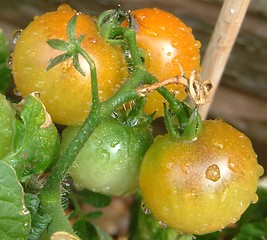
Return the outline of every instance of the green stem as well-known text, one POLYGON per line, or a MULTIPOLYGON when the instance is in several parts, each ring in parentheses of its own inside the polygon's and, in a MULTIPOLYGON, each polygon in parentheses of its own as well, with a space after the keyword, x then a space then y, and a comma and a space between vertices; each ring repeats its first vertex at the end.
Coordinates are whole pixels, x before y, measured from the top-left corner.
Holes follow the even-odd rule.
POLYGON ((137 48, 136 37, 136 33, 134 29, 129 28, 125 28, 123 34, 125 39, 127 40, 129 49, 130 49, 131 55, 131 57, 133 61, 135 67, 140 66, 144 67, 143 66, 142 60, 140 56, 138 46, 137 48))
POLYGON ((88 63, 90 67, 91 78, 91 82, 92 100, 92 105, 95 105, 99 103, 98 83, 97 78, 97 73, 95 63, 86 51, 85 51, 79 47, 77 50, 79 54, 81 54, 85 59, 88 63))
POLYGON ((60 196, 61 183, 64 179, 70 166, 71 166, 80 150, 98 125, 113 113, 112 112, 123 104, 139 97, 139 93, 135 89, 143 83, 143 79, 145 79, 146 72, 141 69, 137 68, 130 79, 120 88, 116 94, 106 101, 96 104, 98 106, 93 108, 79 131, 66 150, 62 155, 51 172, 46 181, 40 194, 42 210, 53 218, 49 226, 49 233, 50 237, 55 231, 65 231, 73 234, 73 231, 67 223, 67 219, 63 210, 58 210, 59 207, 62 208, 60 203, 61 201, 60 196))

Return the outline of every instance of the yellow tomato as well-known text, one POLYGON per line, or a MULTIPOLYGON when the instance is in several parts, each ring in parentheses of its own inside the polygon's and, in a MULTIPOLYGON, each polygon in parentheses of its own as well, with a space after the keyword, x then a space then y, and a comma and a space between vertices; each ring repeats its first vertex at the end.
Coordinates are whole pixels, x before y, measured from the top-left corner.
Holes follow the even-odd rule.
POLYGON ((251 203, 257 201, 257 196, 256 194, 258 179, 263 173, 263 169, 258 163, 250 141, 244 134, 222 121, 213 121, 204 121, 204 127, 203 131, 197 139, 193 141, 187 141, 181 140, 175 141, 171 141, 168 135, 157 137, 146 153, 142 162, 140 172, 140 187, 145 203, 155 216, 159 220, 174 228, 179 232, 194 234, 203 234, 219 230, 232 223, 236 222, 251 203))
MULTIPOLYGON (((32 92, 40 92, 40 98, 43 102, 51 116, 54 122, 66 125, 72 125, 82 123, 85 119, 91 107, 91 86, 90 71, 88 63, 81 57, 80 62, 86 76, 82 76, 74 67, 71 58, 64 62, 47 71, 46 70, 50 60, 64 52, 52 48, 47 44, 47 40, 52 39, 58 39, 67 40, 66 31, 67 24, 76 11, 65 4, 59 7, 56 11, 45 13, 44 15, 35 17, 33 21, 24 29, 19 37, 13 52, 13 60, 12 69, 16 86, 19 92, 24 96, 32 92)), ((124 80, 127 75, 127 66, 122 51, 119 47, 110 45, 102 39, 97 29, 95 21, 91 16, 83 14, 79 14, 76 27, 76 36, 86 35, 81 45, 83 49, 85 49, 96 64, 100 99, 104 100, 111 96, 118 87, 124 80)))

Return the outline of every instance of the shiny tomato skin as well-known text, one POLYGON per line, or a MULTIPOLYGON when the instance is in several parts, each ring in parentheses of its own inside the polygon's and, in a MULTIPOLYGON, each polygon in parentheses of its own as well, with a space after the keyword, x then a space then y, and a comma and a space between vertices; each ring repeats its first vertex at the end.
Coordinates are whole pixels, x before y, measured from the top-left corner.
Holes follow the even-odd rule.
MULTIPOLYGON (((16 86, 19 92, 24 96, 32 92, 40 92, 40 98, 44 103, 54 122, 65 125, 73 125, 82 123, 90 111, 91 101, 91 87, 89 66, 84 58, 80 57, 80 61, 82 68, 85 72, 87 76, 83 76, 73 67, 72 60, 68 60, 47 71, 45 70, 51 59, 63 53, 63 52, 52 48, 47 44, 47 40, 52 39, 59 39, 66 40, 66 27, 68 22, 77 12, 64 3, 55 11, 46 13, 40 16, 36 16, 32 22, 23 30, 16 43, 13 54, 13 58, 12 69, 16 86)), ((110 45, 101 38, 96 26, 94 18, 85 14, 79 14, 76 27, 76 37, 85 35, 84 39, 81 45, 87 52, 94 61, 96 65, 99 88, 100 99, 103 100, 111 96, 119 85, 121 85, 127 75, 127 68, 121 48, 110 45)))
POLYGON ((171 141, 168 135, 157 137, 146 153, 142 162, 140 170, 140 188, 146 205, 150 209, 157 219, 162 221, 179 232, 194 234, 203 234, 219 230, 232 223, 236 222, 251 203, 257 201, 256 190, 259 176, 263 175, 263 169, 257 162, 257 158, 254 152, 250 141, 244 134, 222 121, 214 120, 204 121, 204 129, 200 136, 194 141, 171 141))
MULTIPOLYGON (((79 190, 85 188, 92 191, 108 195, 115 195, 119 196, 133 193, 139 188, 138 179, 140 163, 146 151, 153 141, 153 137, 150 129, 148 128, 130 127, 112 118, 100 124, 89 138, 77 156, 72 166, 69 170, 70 175, 74 181, 75 185, 79 190)), ((77 132, 79 127, 70 126, 64 130, 63 135, 62 145, 64 149, 77 132)))
MULTIPOLYGON (((156 76, 161 81, 177 75, 181 75, 180 69, 182 68, 186 77, 189 77, 192 70, 200 71, 200 55, 199 51, 201 43, 195 39, 191 28, 186 25, 178 18, 174 15, 165 11, 155 8, 144 8, 142 9, 134 10, 131 12, 137 24, 136 35, 138 47, 144 50, 145 54, 144 62, 147 70, 156 76)), ((155 91, 147 96, 147 103, 145 109, 149 112, 157 111, 156 117, 163 116, 163 97, 155 91)), ((177 98, 183 100, 187 95, 183 86, 179 84, 180 85, 171 85, 167 87, 175 92, 177 98)))

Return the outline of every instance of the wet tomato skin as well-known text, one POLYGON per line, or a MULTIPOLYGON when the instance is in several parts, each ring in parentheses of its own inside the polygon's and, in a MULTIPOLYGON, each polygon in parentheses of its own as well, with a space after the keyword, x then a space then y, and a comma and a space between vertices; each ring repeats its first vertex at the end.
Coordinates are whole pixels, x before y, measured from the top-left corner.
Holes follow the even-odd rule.
MULTIPOLYGON (((71 58, 62 63, 47 71, 45 71, 51 59, 63 53, 63 52, 52 48, 47 44, 47 40, 52 39, 56 39, 67 40, 66 31, 67 23, 76 12, 70 6, 63 4, 55 11, 46 13, 40 16, 36 16, 32 22, 24 29, 20 35, 14 48, 12 65, 12 69, 15 83, 19 92, 24 96, 32 92, 40 92, 40 98, 43 102, 51 116, 54 122, 65 125, 73 125, 82 123, 90 111, 91 101, 91 90, 90 71, 88 63, 81 57, 80 62, 86 76, 82 76, 73 66, 71 58)), ((127 67, 120 47, 110 45, 102 39, 97 29, 94 18, 85 14, 79 14, 76 27, 76 38, 84 34, 85 36, 81 45, 87 52, 96 64, 100 99, 103 100, 111 96, 119 85, 121 85, 127 75, 127 67)))
MULTIPOLYGON (((177 75, 181 75, 180 69, 182 68, 186 77, 189 77, 192 70, 200 71, 200 54, 199 50, 201 45, 200 42, 195 39, 191 28, 174 15, 165 11, 155 8, 141 8, 143 9, 138 9, 131 12, 137 24, 136 33, 137 44, 145 53, 144 62, 147 70, 157 77, 161 81, 177 75)), ((163 97, 155 91, 147 96, 146 110, 149 112, 153 112, 157 109, 157 117, 163 116, 163 97)), ((182 85, 171 85, 167 87, 175 93, 177 98, 183 100, 187 95, 182 85)))
POLYGON ((200 136, 194 141, 187 141, 179 140, 175 142, 170 140, 168 135, 162 136, 158 136, 146 153, 141 165, 140 172, 140 186, 144 201, 147 206, 157 218, 165 223, 169 226, 174 228, 179 232, 195 234, 203 234, 219 230, 232 223, 236 222, 251 203, 257 201, 256 190, 259 176, 263 175, 263 168, 259 165, 250 141, 245 135, 224 122, 216 120, 204 121, 204 129, 200 136))
MULTIPOLYGON (((148 127, 131 127, 124 124, 115 119, 112 118, 100 124, 89 138, 77 156, 72 166, 69 170, 70 175, 74 181, 77 188, 80 189, 86 188, 92 191, 108 195, 114 195, 119 196, 133 193, 138 189, 139 185, 138 178, 141 161, 146 151, 153 141, 153 137, 151 131, 148 127)), ((64 130, 63 135, 62 145, 64 149, 77 132, 79 127, 70 126, 64 130)))

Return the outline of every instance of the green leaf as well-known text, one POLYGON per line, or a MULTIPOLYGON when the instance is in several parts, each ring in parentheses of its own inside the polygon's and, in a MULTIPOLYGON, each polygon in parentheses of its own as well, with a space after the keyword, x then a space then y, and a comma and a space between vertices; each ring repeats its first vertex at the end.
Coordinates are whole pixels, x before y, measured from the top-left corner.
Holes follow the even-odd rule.
POLYGON ((30 214, 28 210, 24 204, 24 197, 23 189, 17 178, 16 174, 13 168, 9 165, 1 161, 0 162, 0 210, 0 239, 11 240, 16 240, 27 239, 29 234, 30 228, 30 214))
POLYGON ((154 218, 152 214, 145 214, 141 209, 141 199, 139 198, 134 201, 134 202, 131 209, 133 216, 131 220, 129 232, 130 234, 130 240, 152 240, 150 239, 157 240, 175 240, 178 236, 177 232, 173 229, 168 227, 162 227, 162 226, 159 221, 154 218))
POLYGON ((69 46, 69 43, 63 40, 57 39, 51 39, 47 41, 48 45, 53 48, 59 50, 63 51, 67 51, 69 46))
POLYGON ((58 158, 60 153, 60 142, 57 130, 50 118, 43 105, 34 95, 28 95, 22 102, 17 105, 19 117, 14 124, 14 130, 13 149, 11 153, 6 156, 3 160, 14 167, 20 180, 24 177, 30 176, 32 174, 40 174, 52 166, 58 158))
POLYGON ((1 28, 0 31, 0 93, 6 93, 7 90, 10 84, 11 76, 11 71, 7 64, 9 56, 10 58, 10 53, 8 45, 8 42, 1 28))
POLYGON ((93 207, 100 208, 105 207, 109 205, 111 201, 111 197, 98 193, 93 192, 88 190, 83 190, 78 192, 79 196, 80 195, 82 201, 93 206, 93 207))
POLYGON ((95 225, 89 222, 80 220, 78 220, 73 224, 73 228, 78 236, 83 240, 112 240, 112 238, 105 232, 95 225))
POLYGON ((266 218, 264 222, 258 222, 245 224, 241 227, 240 232, 232 239, 235 240, 251 240, 262 239, 266 239, 267 237, 267 220, 266 218))
POLYGON ((35 240, 40 239, 40 238, 47 228, 49 223, 50 223, 51 219, 47 214, 42 216, 38 214, 38 212, 40 201, 37 195, 35 194, 26 193, 25 196, 25 203, 30 212, 32 220, 31 225, 30 235, 28 239, 29 240, 35 240))
POLYGON ((91 220, 92 219, 96 219, 102 216, 103 212, 101 211, 93 211, 95 212, 91 212, 87 214, 86 213, 86 217, 89 221, 89 218, 91 220))
POLYGON ((14 131, 13 128, 13 123, 15 119, 16 110, 12 107, 11 102, 8 101, 5 96, 0 93, 0 142, 0 159, 1 159, 7 155, 12 149, 12 144, 14 131))
POLYGON ((222 235, 223 237, 225 233, 220 232, 216 231, 218 232, 214 232, 212 233, 206 234, 199 236, 194 236, 196 237, 192 239, 199 240, 218 240, 222 238, 222 235))

